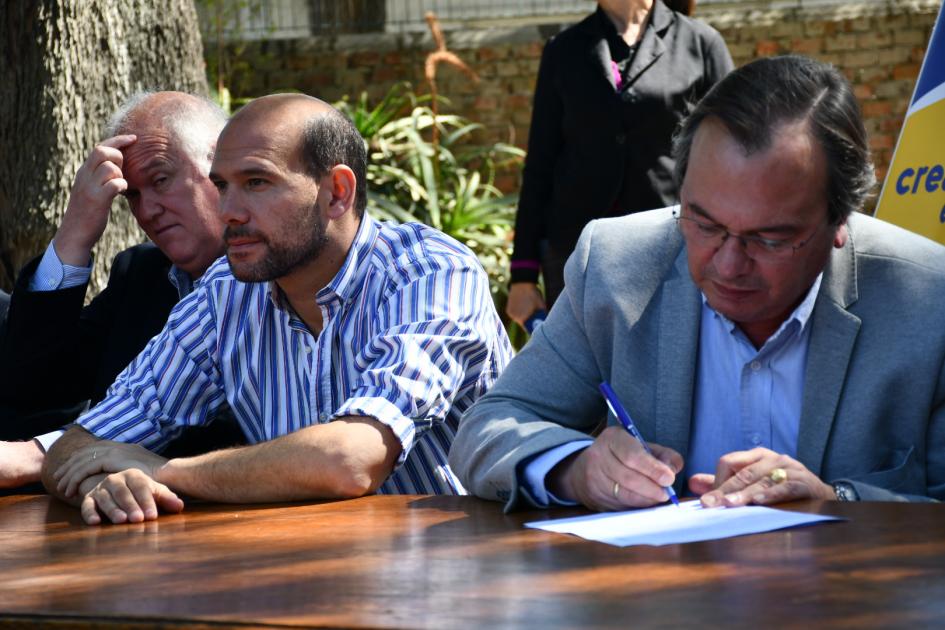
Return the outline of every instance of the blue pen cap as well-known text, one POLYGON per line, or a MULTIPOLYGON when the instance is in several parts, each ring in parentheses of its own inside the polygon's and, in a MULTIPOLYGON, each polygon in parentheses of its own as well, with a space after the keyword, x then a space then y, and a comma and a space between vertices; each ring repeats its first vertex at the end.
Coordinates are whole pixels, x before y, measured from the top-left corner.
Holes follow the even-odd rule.
POLYGON ((524 326, 529 335, 532 335, 544 321, 547 315, 546 311, 542 309, 535 312, 526 321, 524 326))

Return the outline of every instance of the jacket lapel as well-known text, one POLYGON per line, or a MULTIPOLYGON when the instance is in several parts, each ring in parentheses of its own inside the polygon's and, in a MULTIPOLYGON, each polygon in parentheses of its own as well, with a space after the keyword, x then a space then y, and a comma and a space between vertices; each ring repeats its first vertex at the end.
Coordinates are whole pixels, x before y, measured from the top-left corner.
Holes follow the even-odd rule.
POLYGON ((833 250, 830 262, 825 270, 821 288, 810 322, 812 326, 806 371, 798 440, 797 458, 814 474, 820 476, 824 455, 845 381, 853 349, 861 323, 860 319, 846 310, 857 299, 855 250, 852 231, 844 248, 833 250))
POLYGON ((679 452, 685 460, 687 455, 691 420, 694 382, 698 344, 700 313, 700 295, 689 274, 685 248, 682 248, 675 262, 672 275, 664 284, 659 316, 658 346, 654 355, 656 360, 655 383, 656 398, 655 407, 656 434, 652 439, 679 452))
POLYGON ((587 41, 587 61, 593 69, 593 74, 602 77, 611 87, 611 91, 616 91, 616 85, 611 64, 610 51, 605 36, 600 27, 600 20, 605 18, 598 15, 599 10, 585 19, 578 25, 587 41))
POLYGON ((601 39, 596 42, 591 50, 590 61, 595 68, 595 72, 603 73, 604 79, 608 82, 612 89, 612 91, 616 91, 616 86, 615 79, 611 65, 611 61, 609 49, 606 40, 601 39))
POLYGON ((575 59, 584 59, 590 68, 591 76, 601 77, 611 87, 611 91, 616 92, 616 85, 611 66, 611 60, 609 48, 600 21, 607 18, 600 14, 602 10, 598 8, 595 12, 583 19, 575 28, 582 36, 584 40, 584 57, 575 57, 575 59))

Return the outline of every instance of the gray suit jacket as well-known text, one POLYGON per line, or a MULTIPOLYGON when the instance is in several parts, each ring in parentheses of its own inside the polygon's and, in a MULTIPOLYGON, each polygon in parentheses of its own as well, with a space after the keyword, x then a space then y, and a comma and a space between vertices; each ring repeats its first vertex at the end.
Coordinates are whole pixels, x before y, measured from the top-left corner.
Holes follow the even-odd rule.
MULTIPOLYGON (((608 379, 647 440, 673 448, 686 457, 689 445, 701 305, 700 293, 689 275, 683 242, 668 209, 589 223, 565 269, 566 289, 545 323, 488 393, 466 412, 450 453, 450 464, 470 493, 507 504, 534 503, 516 479, 522 464, 549 448, 587 436, 607 416, 597 385, 608 379)), ((796 458, 825 481, 849 480, 864 500, 921 500, 945 498, 945 291, 945 247, 875 219, 860 214, 849 218, 850 237, 844 248, 833 250, 814 309, 796 458)), ((686 480, 676 479, 676 491, 682 491, 686 480)))

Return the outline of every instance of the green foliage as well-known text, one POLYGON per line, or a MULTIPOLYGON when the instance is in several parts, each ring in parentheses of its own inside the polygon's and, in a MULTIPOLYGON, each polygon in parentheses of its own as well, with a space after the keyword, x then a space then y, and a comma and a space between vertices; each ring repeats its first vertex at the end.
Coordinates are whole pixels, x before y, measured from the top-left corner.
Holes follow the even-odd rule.
POLYGON ((368 169, 368 212, 379 219, 399 222, 418 221, 439 229, 473 249, 489 276, 492 294, 501 313, 507 293, 509 261, 517 195, 504 195, 494 184, 496 173, 502 169, 517 167, 524 156, 522 149, 503 143, 478 144, 473 136, 482 126, 456 115, 434 114, 429 105, 429 97, 417 97, 406 83, 395 85, 380 102, 372 106, 364 93, 353 103, 345 100, 335 105, 352 119, 366 141, 370 158, 368 169), (433 141, 434 127, 438 135, 438 142, 433 141))

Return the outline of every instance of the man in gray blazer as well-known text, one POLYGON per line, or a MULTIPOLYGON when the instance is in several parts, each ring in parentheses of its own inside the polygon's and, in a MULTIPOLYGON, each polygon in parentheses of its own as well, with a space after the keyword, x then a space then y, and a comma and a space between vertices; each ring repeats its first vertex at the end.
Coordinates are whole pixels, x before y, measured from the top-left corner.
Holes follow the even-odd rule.
POLYGON ((945 496, 945 247, 853 211, 860 208, 874 181, 867 140, 857 104, 847 81, 832 67, 800 56, 758 60, 733 72, 702 100, 682 127, 675 146, 680 206, 589 224, 566 267, 566 289, 547 320, 489 393, 466 413, 450 453, 450 465, 472 494, 514 505, 582 504, 600 511, 650 505, 667 500, 665 485, 700 496, 705 506, 777 503, 794 499, 857 500, 930 500, 945 496), (602 431, 607 408, 597 386, 608 380, 652 449, 652 455, 612 419, 602 431))

